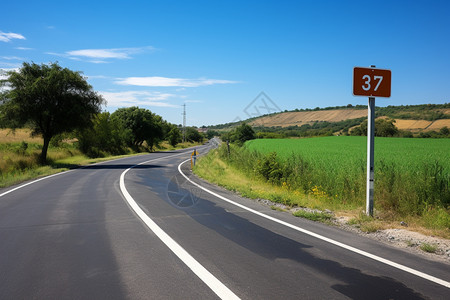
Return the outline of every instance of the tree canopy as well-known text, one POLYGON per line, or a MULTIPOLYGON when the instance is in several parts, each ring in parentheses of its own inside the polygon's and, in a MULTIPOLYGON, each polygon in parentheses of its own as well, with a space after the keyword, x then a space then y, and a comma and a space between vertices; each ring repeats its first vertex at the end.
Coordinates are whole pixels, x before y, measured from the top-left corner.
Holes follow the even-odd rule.
POLYGON ((0 85, 3 89, 0 100, 0 116, 2 125, 15 129, 26 125, 30 127, 33 135, 42 135, 44 143, 41 155, 41 162, 46 163, 48 146, 52 137, 58 134, 72 131, 78 128, 82 128, 90 125, 93 116, 101 111, 101 106, 104 102, 103 98, 95 92, 80 73, 62 67, 57 63, 46 64, 24 63, 18 71, 10 71, 6 73, 6 79, 0 81, 0 85))
POLYGON ((136 148, 142 145, 146 141, 150 149, 160 140, 164 137, 164 122, 161 117, 153 113, 147 109, 136 107, 130 107, 128 108, 119 108, 112 114, 112 118, 115 118, 119 120, 124 128, 129 131, 127 142, 130 147, 136 148))
POLYGON ((256 139, 255 138, 255 132, 252 127, 244 122, 239 126, 236 129, 234 135, 237 142, 242 145, 248 140, 256 139))
MULTIPOLYGON (((391 119, 376 118, 375 123, 375 136, 380 137, 391 137, 396 135, 399 131, 397 127, 395 125, 395 120, 391 119)), ((367 128, 368 124, 367 120, 364 120, 360 125, 360 126, 354 128, 350 133, 352 135, 362 135, 366 136, 367 134, 367 128)))

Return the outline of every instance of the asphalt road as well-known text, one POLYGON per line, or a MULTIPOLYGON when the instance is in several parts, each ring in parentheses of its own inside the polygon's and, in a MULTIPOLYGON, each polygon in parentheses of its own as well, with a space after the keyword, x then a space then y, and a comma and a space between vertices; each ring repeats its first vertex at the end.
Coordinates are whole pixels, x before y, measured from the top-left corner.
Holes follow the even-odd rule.
MULTIPOLYGON (((178 165, 190 157, 191 150, 157 153, 120 159, 67 172, 41 180, 15 190, 16 186, 0 190, 0 299, 210 299, 238 297, 242 299, 450 299, 450 288, 443 286, 450 281, 450 264, 432 261, 342 230, 295 217, 289 214, 272 210, 192 177, 188 162, 181 165, 180 170, 193 181, 233 202, 228 202, 190 183, 179 171, 178 165), (327 238, 364 253, 369 253, 442 280, 438 283, 332 243, 327 238), (302 233, 292 227, 307 231, 302 233), (322 239, 307 232, 319 235, 322 239)), ((197 148, 200 153, 206 152, 208 145, 197 148)))

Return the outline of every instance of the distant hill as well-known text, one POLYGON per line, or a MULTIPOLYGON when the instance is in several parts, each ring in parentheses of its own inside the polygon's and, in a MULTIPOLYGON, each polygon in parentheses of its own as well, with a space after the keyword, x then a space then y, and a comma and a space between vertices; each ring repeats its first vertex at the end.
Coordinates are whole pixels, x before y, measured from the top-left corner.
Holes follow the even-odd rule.
MULTIPOLYGON (((349 105, 347 106, 307 109, 281 112, 250 119, 244 121, 251 125, 262 130, 265 128, 278 128, 293 129, 308 125, 323 128, 328 127, 332 128, 334 124, 350 124, 357 123, 367 117, 367 106, 362 105, 354 106, 349 105)), ((406 130, 415 133, 431 131, 437 131, 441 128, 446 127, 450 128, 450 103, 444 104, 429 104, 405 106, 398 106, 376 107, 376 114, 377 118, 390 118, 396 120, 395 124, 399 130, 406 130)), ((238 122, 212 126, 208 128, 227 130, 231 129, 238 124, 238 122)))

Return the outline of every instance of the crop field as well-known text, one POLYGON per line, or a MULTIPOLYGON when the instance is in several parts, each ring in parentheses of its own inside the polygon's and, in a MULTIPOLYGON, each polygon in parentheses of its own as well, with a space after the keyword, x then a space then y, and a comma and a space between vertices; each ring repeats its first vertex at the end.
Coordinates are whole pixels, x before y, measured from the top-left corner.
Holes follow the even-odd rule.
MULTIPOLYGON (((253 140, 246 143, 244 151, 263 158, 252 159, 256 162, 253 168, 269 181, 290 186, 294 189, 299 189, 306 193, 326 197, 330 202, 347 203, 363 206, 365 202, 366 180, 366 137, 322 137, 305 139, 275 139, 253 140)), ((375 138, 375 207, 378 211, 399 216, 426 216, 429 227, 450 228, 450 217, 449 213, 450 199, 450 139, 417 139, 395 138, 375 138)))
MULTIPOLYGON (((339 168, 344 169, 365 166, 367 153, 367 137, 357 137, 343 136, 341 137, 326 137, 302 139, 267 139, 253 140, 246 143, 246 147, 251 150, 255 150, 265 154, 272 152, 277 152, 278 157, 284 160, 288 159, 291 155, 299 155, 310 162, 328 169, 339 168)), ((423 166, 422 165, 436 162, 443 166, 448 174, 450 170, 450 139, 418 139, 396 138, 387 138, 377 137, 375 140, 375 168, 381 164, 395 164, 399 171, 412 171, 423 166)))

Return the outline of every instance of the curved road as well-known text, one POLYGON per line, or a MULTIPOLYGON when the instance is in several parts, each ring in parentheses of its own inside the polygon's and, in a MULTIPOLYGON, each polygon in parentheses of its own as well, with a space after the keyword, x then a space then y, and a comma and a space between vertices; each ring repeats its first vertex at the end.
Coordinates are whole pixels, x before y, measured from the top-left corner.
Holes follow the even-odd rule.
MULTIPOLYGON (((191 150, 157 153, 120 159, 58 174, 19 188, 15 187, 0 190, 0 299, 215 299, 219 298, 264 299, 449 299, 450 264, 431 261, 354 234, 272 210, 201 181, 191 176, 189 162, 181 163, 190 157, 191 150), (190 179, 206 190, 192 184, 190 179)), ((205 153, 210 145, 197 148, 200 153, 205 153)))

